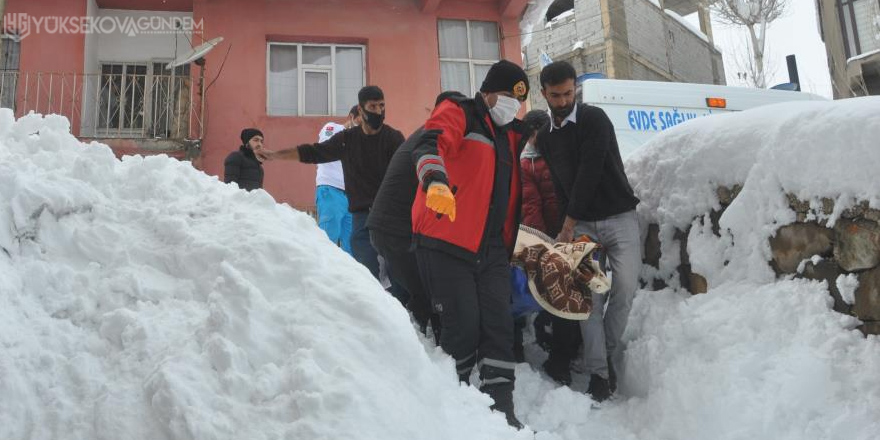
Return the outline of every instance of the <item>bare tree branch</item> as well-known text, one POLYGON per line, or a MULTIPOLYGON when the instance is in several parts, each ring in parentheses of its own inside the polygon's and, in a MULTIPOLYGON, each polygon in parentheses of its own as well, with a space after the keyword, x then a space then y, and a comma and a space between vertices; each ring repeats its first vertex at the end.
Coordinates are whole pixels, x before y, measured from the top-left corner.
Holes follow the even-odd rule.
POLYGON ((744 27, 748 32, 750 44, 751 64, 748 70, 754 73, 751 81, 756 87, 763 88, 767 87, 765 65, 766 31, 768 26, 774 21, 780 18, 786 11, 788 0, 708 0, 710 8, 715 14, 718 20, 726 24, 744 27))

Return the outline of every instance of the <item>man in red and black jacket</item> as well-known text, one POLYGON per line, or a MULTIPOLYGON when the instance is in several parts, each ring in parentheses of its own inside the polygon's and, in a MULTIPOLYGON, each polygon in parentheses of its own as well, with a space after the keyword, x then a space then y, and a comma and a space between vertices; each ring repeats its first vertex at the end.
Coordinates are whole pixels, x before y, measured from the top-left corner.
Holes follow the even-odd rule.
POLYGON ((503 59, 490 68, 480 90, 473 99, 448 99, 436 107, 425 124, 425 130, 442 130, 436 141, 425 141, 414 149, 413 156, 420 185, 412 208, 413 234, 420 274, 442 326, 440 346, 455 359, 460 381, 467 382, 474 366, 479 365, 481 389, 495 400, 492 408, 503 412, 511 426, 522 427, 514 414, 512 395, 514 385, 513 320, 510 310, 511 295, 509 261, 518 229, 521 194, 519 156, 523 142, 521 121, 514 118, 528 95, 528 77, 520 67, 503 59))

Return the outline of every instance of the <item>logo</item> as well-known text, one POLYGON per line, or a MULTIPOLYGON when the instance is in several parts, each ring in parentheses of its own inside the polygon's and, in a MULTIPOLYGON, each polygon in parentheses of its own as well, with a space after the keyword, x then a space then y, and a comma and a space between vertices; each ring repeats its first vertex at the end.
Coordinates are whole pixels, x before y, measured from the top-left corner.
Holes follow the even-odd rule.
POLYGON ((139 16, 33 16, 25 13, 7 13, 4 17, 4 25, 19 39, 25 38, 31 34, 39 33, 72 35, 77 34, 98 34, 133 37, 146 34, 168 34, 187 33, 197 35, 201 35, 204 28, 201 18, 197 21, 190 17, 139 16))
POLYGON ((526 85, 524 81, 519 81, 513 88, 513 93, 517 99, 522 100, 526 97, 527 89, 526 85))

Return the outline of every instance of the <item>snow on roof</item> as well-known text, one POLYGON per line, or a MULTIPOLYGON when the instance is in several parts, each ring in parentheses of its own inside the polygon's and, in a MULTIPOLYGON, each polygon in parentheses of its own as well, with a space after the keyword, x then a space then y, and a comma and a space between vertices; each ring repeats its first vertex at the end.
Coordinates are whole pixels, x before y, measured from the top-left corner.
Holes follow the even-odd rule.
POLYGON ((527 8, 519 24, 521 36, 521 47, 525 48, 531 43, 531 33, 545 20, 545 16, 549 7, 550 7, 554 0, 530 0, 527 8))

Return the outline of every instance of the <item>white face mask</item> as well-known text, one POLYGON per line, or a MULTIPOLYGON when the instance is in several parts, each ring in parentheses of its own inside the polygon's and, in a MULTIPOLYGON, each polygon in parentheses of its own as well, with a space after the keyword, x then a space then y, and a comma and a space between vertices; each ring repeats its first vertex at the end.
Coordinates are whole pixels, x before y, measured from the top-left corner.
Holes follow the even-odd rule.
POLYGON ((498 95, 495 106, 490 109, 490 115, 493 121, 499 126, 504 126, 511 123, 520 109, 521 105, 520 101, 514 98, 502 95, 498 95))

